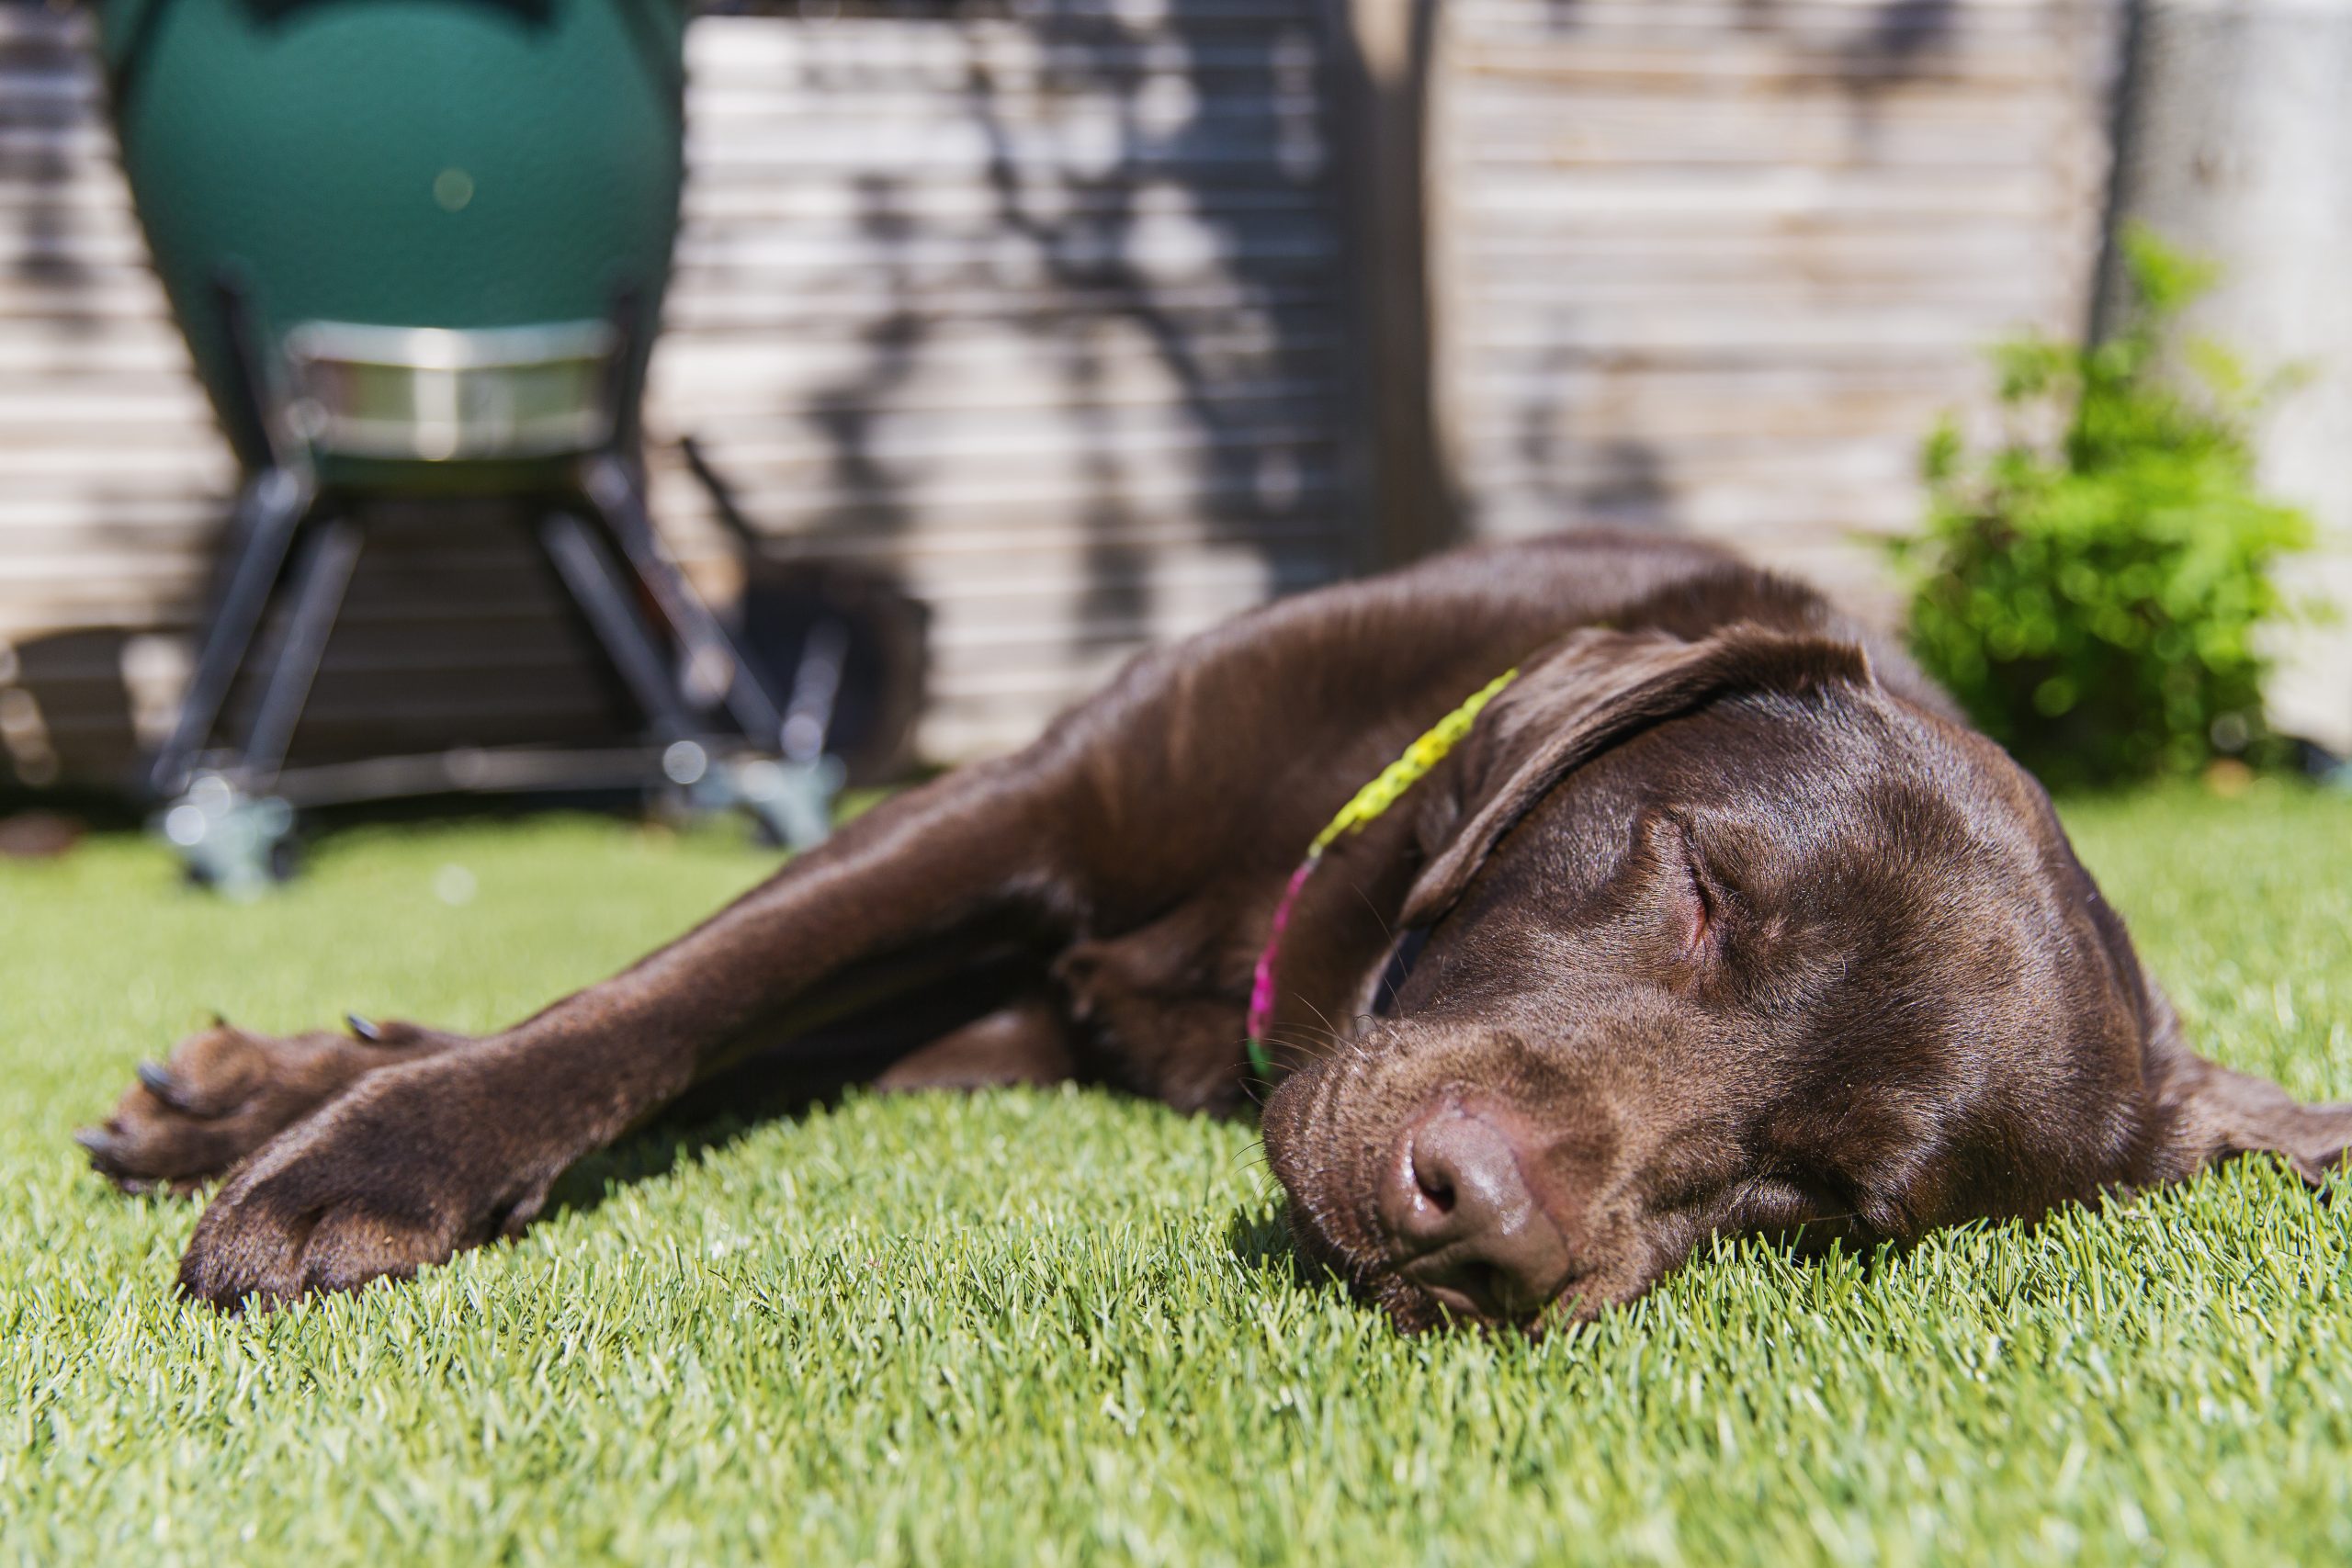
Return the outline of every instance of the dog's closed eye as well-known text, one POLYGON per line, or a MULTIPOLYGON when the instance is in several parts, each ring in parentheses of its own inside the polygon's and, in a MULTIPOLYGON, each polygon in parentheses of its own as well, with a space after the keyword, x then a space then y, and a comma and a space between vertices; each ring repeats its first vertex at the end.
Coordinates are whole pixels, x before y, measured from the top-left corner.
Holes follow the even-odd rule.
POLYGON ((1685 953, 1695 957, 1711 949, 1717 940, 1723 908, 1722 897, 1711 885, 1694 851, 1687 851, 1683 865, 1690 895, 1683 944, 1685 953))
POLYGON ((1726 888, 1710 871, 1690 822, 1678 814, 1666 818, 1669 831, 1663 845, 1673 870, 1669 877, 1682 954, 1694 960, 1719 952, 1731 903, 1726 888))
POLYGON ((1693 960, 1704 958, 1717 951, 1729 902, 1723 886, 1708 872, 1689 824, 1678 815, 1663 813, 1644 822, 1640 836, 1656 886, 1662 889, 1665 909, 1679 958, 1693 960))

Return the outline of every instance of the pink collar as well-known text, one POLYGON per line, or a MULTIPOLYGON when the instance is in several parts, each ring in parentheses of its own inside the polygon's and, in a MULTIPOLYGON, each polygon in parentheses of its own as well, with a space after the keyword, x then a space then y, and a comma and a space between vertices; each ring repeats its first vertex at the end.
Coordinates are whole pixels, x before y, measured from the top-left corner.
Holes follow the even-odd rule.
POLYGON ((1468 732, 1482 708, 1519 674, 1515 667, 1497 677, 1415 739, 1397 759, 1355 794, 1311 843, 1306 856, 1293 873, 1274 910, 1267 941, 1256 963, 1248 1009, 1246 1050, 1249 1066, 1258 1079, 1271 1083, 1274 1077, 1268 1040, 1277 998, 1275 972, 1280 948, 1295 903, 1328 847, 1383 814, 1451 751, 1468 732))

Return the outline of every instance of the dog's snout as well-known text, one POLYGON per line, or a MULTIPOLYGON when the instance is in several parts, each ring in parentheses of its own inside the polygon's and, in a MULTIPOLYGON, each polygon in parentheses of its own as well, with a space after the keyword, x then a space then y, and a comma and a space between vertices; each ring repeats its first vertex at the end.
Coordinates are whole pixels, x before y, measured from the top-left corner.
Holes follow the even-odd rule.
POLYGON ((1534 1154, 1512 1118, 1446 1100, 1415 1120, 1408 1128, 1377 1197, 1379 1216, 1402 1254, 1401 1272, 1455 1314, 1521 1321, 1535 1314, 1558 1293, 1571 1275, 1574 1259, 1561 1227, 1541 1200, 1527 1168, 1534 1154))

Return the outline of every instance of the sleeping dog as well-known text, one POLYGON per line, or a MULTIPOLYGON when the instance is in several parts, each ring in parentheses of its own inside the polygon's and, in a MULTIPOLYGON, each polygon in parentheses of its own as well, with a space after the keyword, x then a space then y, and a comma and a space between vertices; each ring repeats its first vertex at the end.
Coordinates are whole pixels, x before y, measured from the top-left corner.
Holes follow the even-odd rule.
POLYGON ((188 1293, 225 1308, 399 1278, 529 1224, 564 1169, 721 1073, 910 1088, 1080 1080, 1115 1085, 1188 1110, 1240 1111, 1263 1099, 1263 1137, 1298 1247, 1412 1329, 1449 1321, 1543 1325, 1634 1298, 1713 1235, 1760 1233, 1866 1247, 1973 1218, 2023 1216, 2268 1150, 2316 1184, 2352 1144, 2352 1106, 2311 1107, 2195 1055, 2036 784, 1905 660, 1806 589, 1694 544, 1586 536, 1481 549, 1283 602, 1139 660, 1024 750, 896 795, 696 929, 619 975, 482 1039, 395 1023, 275 1040, 220 1026, 185 1042, 82 1138, 98 1169, 125 1184, 186 1186, 224 1173, 179 1269, 188 1293))

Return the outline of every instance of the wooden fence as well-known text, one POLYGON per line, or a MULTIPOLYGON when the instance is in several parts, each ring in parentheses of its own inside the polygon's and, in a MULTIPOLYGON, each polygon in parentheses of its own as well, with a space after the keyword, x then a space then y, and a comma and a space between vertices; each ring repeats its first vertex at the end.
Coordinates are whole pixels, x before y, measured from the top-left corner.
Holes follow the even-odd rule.
MULTIPOLYGON (((722 599, 738 563, 673 446, 692 434, 736 483, 773 552, 876 562, 933 604, 934 687, 922 749, 948 761, 1012 746, 1136 648, 1392 555, 1412 530, 1374 529, 1371 481, 1424 420, 1440 462, 1422 543, 1447 533, 1436 497, 1454 497, 1466 532, 1502 536, 1590 519, 1709 532, 1838 579, 1857 577, 1855 536, 1902 527, 1914 513, 1916 443, 1938 411, 1982 404, 1984 342, 2014 325, 2079 326, 2096 265, 2115 21, 2104 0, 1357 0, 1354 14, 1311 0, 1045 0, 1001 14, 707 16, 692 24, 688 209, 650 405, 659 515, 695 571, 722 599), (1367 221, 1366 118, 1400 112, 1364 67, 1355 31, 1381 6, 1417 17, 1412 95, 1429 94, 1417 234, 1367 221), (1398 355, 1430 367, 1426 398, 1398 355)), ((0 3, 0 741, 23 777, 115 778, 167 708, 232 474, 146 266, 113 156, 79 16, 0 3)), ((390 536, 364 566, 297 749, 315 756, 445 744, 601 739, 619 720, 515 536, 487 515, 446 515, 390 536)))
POLYGON ((1917 523, 1918 444, 1940 413, 1981 409, 1989 388, 1988 343, 2024 325, 2071 335, 2086 328, 2100 242, 2118 6, 2066 0, 1447 0, 1437 46, 1430 153, 1441 399, 1452 461, 1477 532, 1508 536, 1554 528, 1567 515, 1684 529, 1732 540, 1818 579, 1867 592, 1878 577, 1872 540, 1917 523))

